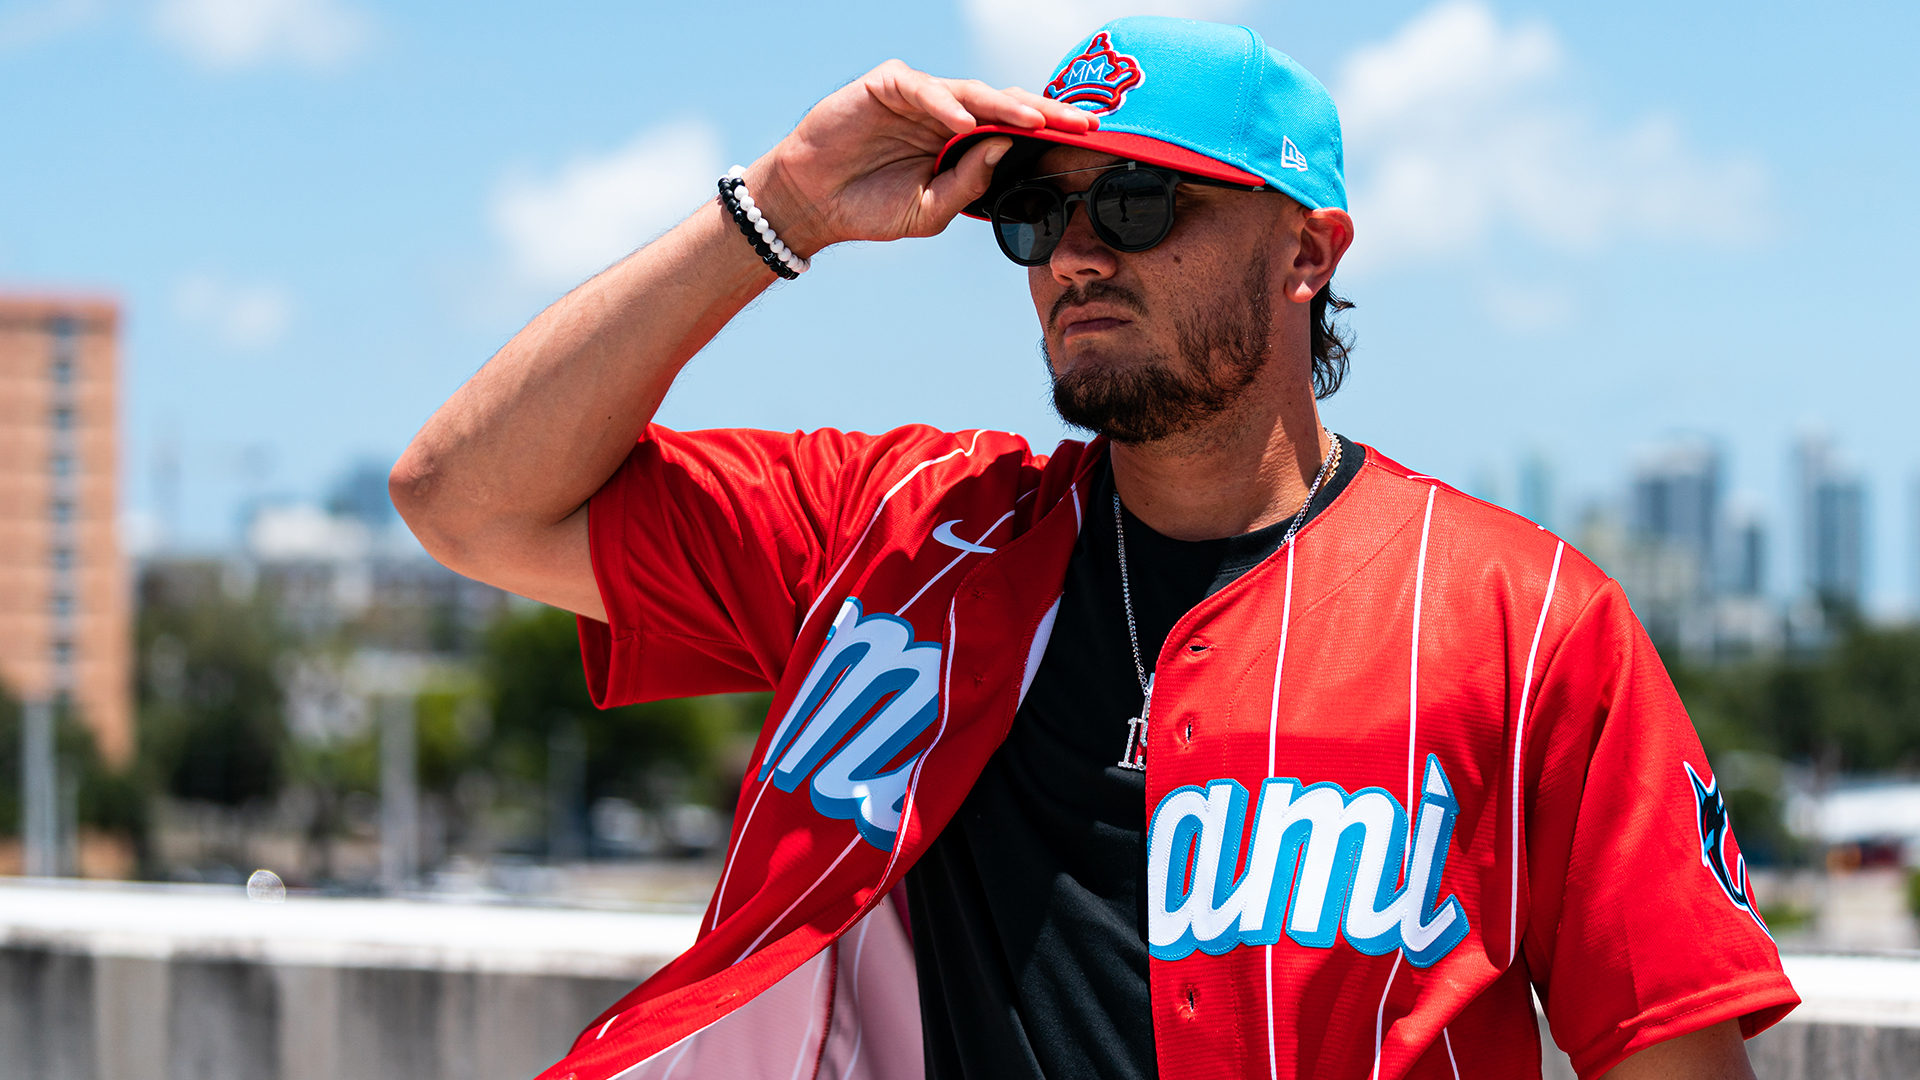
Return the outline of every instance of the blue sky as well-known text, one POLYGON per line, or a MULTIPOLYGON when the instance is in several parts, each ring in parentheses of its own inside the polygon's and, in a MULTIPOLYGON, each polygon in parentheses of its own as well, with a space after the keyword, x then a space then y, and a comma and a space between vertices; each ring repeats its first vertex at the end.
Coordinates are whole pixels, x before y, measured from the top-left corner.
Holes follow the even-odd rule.
MULTIPOLYGON (((152 461, 169 447, 181 466, 174 542, 202 547, 230 543, 249 500, 316 498, 356 459, 391 460, 430 411, 546 301, 708 198, 713 175, 763 152, 818 98, 890 55, 939 73, 1041 83, 1051 58, 1107 16, 1148 11, 1245 21, 1321 76, 1343 108, 1359 241, 1341 277, 1360 342, 1350 383, 1326 408, 1331 425, 1425 471, 1512 498, 1518 460, 1537 451, 1556 463, 1563 527, 1583 500, 1617 494, 1635 461, 1675 433, 1703 433, 1725 446, 1734 490, 1770 517, 1775 582, 1793 577, 1786 449, 1800 430, 1822 425, 1869 481, 1875 606, 1892 611, 1913 596, 1917 285, 1920 95, 1911 59, 1920 13, 1895 4, 1387 2, 1338 6, 1211 0, 1133 7, 1084 0, 970 0, 915 4, 385 4, 355 0, 0 0, 0 287, 111 292, 126 305, 125 504, 138 533, 162 518, 152 461)), ((829 250, 802 281, 773 290, 690 367, 661 416, 676 426, 883 427, 906 421, 1013 429, 1046 446, 1064 434, 1048 408, 1024 279, 972 222, 930 241, 829 250)))

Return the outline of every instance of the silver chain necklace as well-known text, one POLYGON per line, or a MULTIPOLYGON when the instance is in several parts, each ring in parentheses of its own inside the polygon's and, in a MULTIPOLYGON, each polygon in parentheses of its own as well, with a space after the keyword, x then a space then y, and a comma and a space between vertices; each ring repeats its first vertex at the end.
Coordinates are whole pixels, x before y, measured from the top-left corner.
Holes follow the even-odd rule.
MULTIPOLYGON (((1124 607, 1136 676, 1143 694, 1143 702, 1139 716, 1128 719, 1128 733, 1125 751, 1116 764, 1120 768, 1144 772, 1153 678, 1145 669, 1137 632, 1137 625, 1131 601, 1121 499, 1116 489, 1112 498, 1118 544, 1124 607)), ((1326 481, 1338 467, 1341 456, 1341 439, 1327 432, 1331 446, 1279 546, 1283 548, 1290 544, 1303 524, 1313 500, 1326 481)))

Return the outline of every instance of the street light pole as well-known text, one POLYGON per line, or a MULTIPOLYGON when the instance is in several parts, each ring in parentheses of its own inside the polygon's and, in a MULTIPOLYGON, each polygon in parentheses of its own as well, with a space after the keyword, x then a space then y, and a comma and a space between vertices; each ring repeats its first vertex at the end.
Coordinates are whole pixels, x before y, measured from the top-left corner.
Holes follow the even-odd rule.
POLYGON ((26 701, 23 710, 22 743, 22 777, 24 870, 28 876, 54 877, 59 871, 59 845, 57 775, 52 705, 43 696, 26 701))

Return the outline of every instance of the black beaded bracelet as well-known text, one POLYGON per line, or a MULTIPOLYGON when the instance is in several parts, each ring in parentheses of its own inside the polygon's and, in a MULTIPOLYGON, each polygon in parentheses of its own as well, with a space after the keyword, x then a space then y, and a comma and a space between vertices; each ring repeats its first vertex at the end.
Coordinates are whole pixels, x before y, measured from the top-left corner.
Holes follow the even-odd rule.
POLYGON ((786 264, 760 233, 735 194, 735 189, 745 185, 745 180, 730 175, 721 177, 718 183, 719 196, 724 207, 732 217, 752 246, 754 251, 769 268, 780 277, 787 280, 794 280, 800 275, 786 264))

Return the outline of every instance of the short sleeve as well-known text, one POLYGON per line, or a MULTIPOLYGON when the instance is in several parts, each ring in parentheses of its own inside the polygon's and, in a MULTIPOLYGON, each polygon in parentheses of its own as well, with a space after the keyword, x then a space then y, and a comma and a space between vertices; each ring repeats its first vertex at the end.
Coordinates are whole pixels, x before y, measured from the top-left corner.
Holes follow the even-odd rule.
POLYGON ((846 511, 858 498, 857 466, 872 437, 830 430, 803 434, 744 430, 681 432, 651 426, 620 468, 591 499, 588 509, 592 564, 609 620, 579 619, 583 658, 594 702, 602 707, 681 696, 769 689, 777 683, 846 511))
POLYGON ((1524 733, 1528 743, 1526 962, 1541 996, 1554 1037, 1583 1078, 1599 1075, 1639 1049, 1737 1017, 1747 1038, 1782 1018, 1799 1001, 1782 970, 1776 945, 1747 901, 1745 872, 1708 761, 1666 671, 1617 584, 1608 580, 1592 597, 1546 663, 1524 733))

